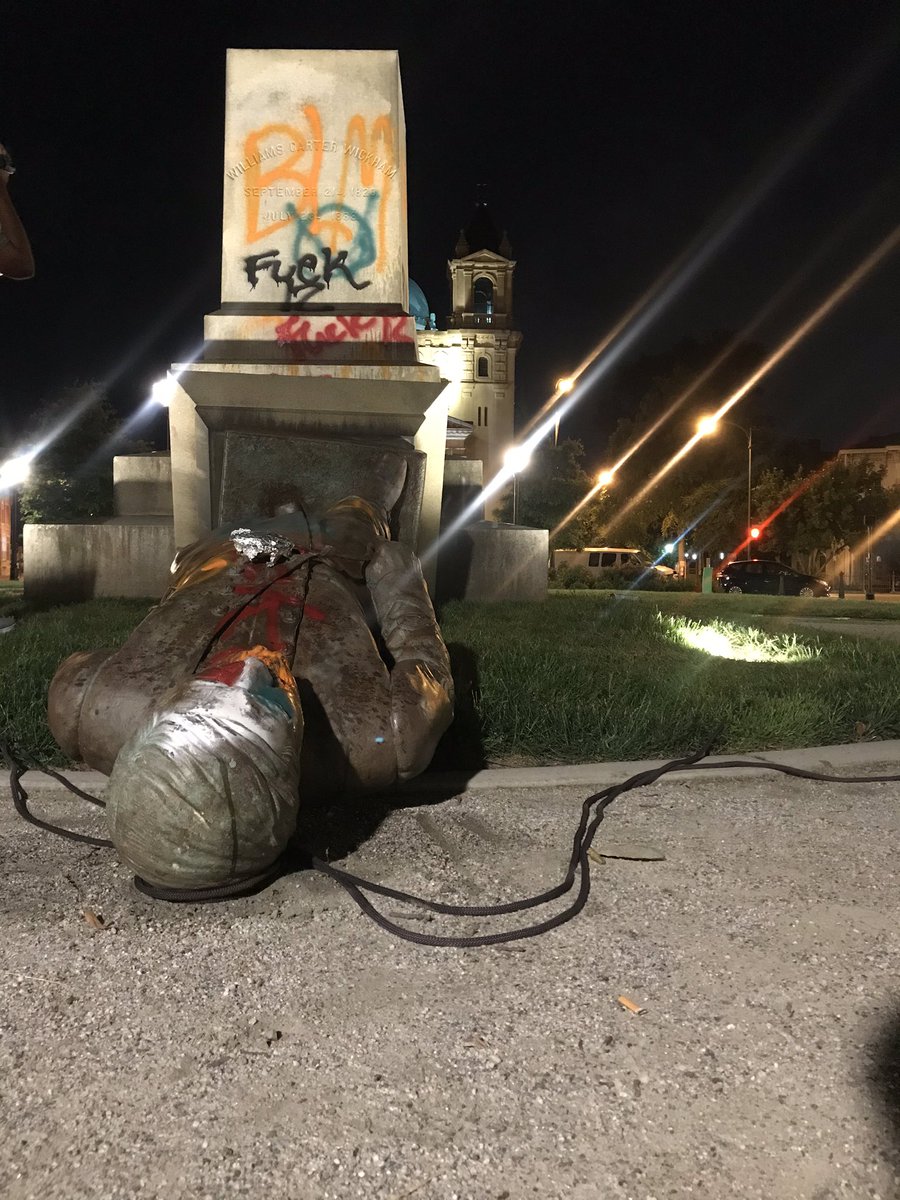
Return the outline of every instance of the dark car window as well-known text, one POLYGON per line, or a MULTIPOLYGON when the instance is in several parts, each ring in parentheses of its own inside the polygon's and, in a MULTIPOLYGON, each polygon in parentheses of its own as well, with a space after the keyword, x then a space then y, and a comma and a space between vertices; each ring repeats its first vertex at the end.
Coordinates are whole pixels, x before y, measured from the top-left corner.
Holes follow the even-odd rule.
POLYGON ((601 567, 606 568, 615 566, 617 557, 616 553, 612 552, 603 552, 600 556, 600 563, 601 567))
POLYGON ((600 565, 600 556, 599 552, 590 552, 588 559, 588 567, 596 567, 600 565))

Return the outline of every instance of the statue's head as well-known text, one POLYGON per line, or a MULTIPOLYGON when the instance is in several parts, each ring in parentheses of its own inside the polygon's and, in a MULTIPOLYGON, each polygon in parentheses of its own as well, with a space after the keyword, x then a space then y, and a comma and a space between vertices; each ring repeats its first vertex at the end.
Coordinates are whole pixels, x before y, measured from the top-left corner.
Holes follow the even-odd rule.
POLYGON ((295 828, 299 803, 299 760, 303 726, 296 686, 283 658, 260 647, 219 655, 203 673, 178 686, 160 701, 147 721, 119 752, 106 793, 109 834, 123 860, 144 880, 157 886, 200 889, 247 879, 263 872, 282 852, 295 828))

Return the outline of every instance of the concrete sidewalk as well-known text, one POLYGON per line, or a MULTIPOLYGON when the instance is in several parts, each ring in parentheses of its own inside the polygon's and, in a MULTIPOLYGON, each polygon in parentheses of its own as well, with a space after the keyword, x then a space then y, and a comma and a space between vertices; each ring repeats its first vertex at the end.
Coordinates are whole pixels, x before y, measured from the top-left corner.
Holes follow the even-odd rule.
MULTIPOLYGON (((57 841, 0 807, 0 937, 2 941, 0 1075, 0 1193, 6 1198, 258 1197, 501 1200, 649 1200, 653 1197, 853 1198, 900 1196, 900 909, 897 784, 817 784, 775 774, 673 776, 617 800, 600 829, 597 847, 623 855, 661 851, 662 862, 607 857, 594 864, 594 892, 576 920, 541 938, 480 951, 426 949, 393 939, 369 922, 330 881, 309 873, 293 874, 257 896, 211 906, 169 906, 140 897, 111 852, 57 841), (616 1002, 622 994, 645 1010, 636 1016, 616 1002)), ((526 786, 507 772, 485 774, 471 790, 405 793, 401 810, 374 809, 351 825, 337 812, 324 813, 318 837, 362 875, 435 898, 484 904, 546 889, 561 877, 581 801, 605 776, 556 787, 548 773, 526 786)), ((452 921, 388 900, 386 913, 418 930, 468 933, 524 923, 521 918, 452 921)), ((816 751, 820 765, 855 771, 900 764, 896 742, 816 751)), ((100 832, 100 821, 57 789, 31 789, 36 812, 100 832)), ((602 764, 623 779, 637 764, 602 764)))

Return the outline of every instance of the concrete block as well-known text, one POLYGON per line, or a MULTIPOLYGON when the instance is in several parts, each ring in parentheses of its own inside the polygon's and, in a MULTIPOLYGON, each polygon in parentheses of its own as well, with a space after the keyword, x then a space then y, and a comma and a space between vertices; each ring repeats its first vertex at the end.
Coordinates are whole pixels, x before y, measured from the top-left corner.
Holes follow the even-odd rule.
POLYGON ((441 505, 441 531, 447 530, 458 521, 464 524, 483 520, 485 515, 483 502, 479 502, 483 486, 483 464, 481 460, 470 460, 447 458, 444 463, 443 490, 441 505))
POLYGON ((170 567, 175 551, 172 522, 144 524, 117 522, 100 525, 51 525, 29 524, 24 525, 25 598, 30 601, 66 603, 101 597, 160 597, 168 584, 170 567))
POLYGON ((113 457, 113 477, 115 516, 127 518, 146 516, 171 518, 173 513, 170 457, 166 454, 140 454, 113 457))
POLYGON ((447 458, 444 464, 444 487, 473 487, 480 490, 483 485, 483 462, 479 460, 474 460, 447 458))
POLYGON ((547 596, 549 531, 484 521, 465 527, 449 539, 439 558, 438 573, 438 596, 440 601, 459 599, 478 601, 542 601, 547 596))

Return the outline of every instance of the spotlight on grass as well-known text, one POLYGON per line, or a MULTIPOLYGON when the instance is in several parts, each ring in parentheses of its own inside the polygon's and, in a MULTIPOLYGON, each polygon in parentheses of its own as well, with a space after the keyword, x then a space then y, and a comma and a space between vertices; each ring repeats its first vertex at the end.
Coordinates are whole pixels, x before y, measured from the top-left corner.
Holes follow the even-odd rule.
POLYGON ((705 623, 659 614, 659 620, 672 640, 712 656, 748 662, 795 663, 815 660, 820 656, 821 648, 798 641, 795 635, 768 634, 754 627, 737 626, 729 622, 717 620, 705 623))

